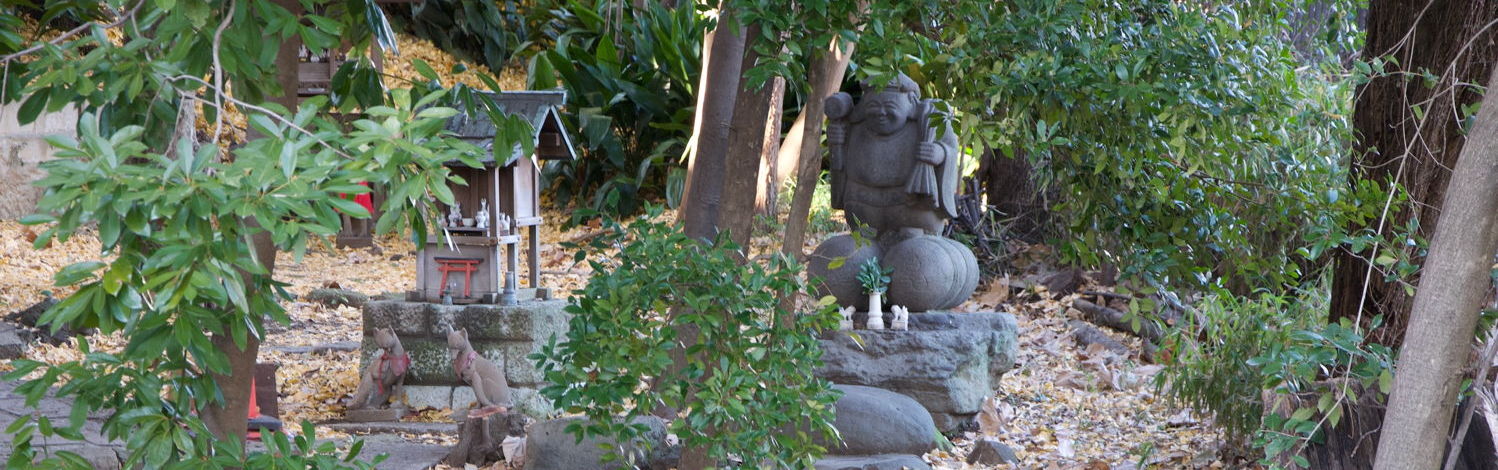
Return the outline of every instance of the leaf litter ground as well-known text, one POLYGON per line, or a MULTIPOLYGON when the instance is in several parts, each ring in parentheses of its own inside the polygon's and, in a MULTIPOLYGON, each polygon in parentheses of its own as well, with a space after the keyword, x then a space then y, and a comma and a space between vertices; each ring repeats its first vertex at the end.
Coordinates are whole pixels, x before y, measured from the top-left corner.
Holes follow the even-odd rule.
MULTIPOLYGON (((1066 321, 1080 318, 1068 307, 1076 295, 1054 299, 1039 286, 1020 291, 1010 285, 1032 285, 996 279, 985 284, 959 311, 1001 310, 1015 313, 1019 327, 1020 351, 1017 368, 1006 375, 988 410, 979 417, 984 430, 952 437, 953 449, 929 452, 924 458, 938 469, 984 468, 964 463, 975 439, 990 434, 1014 449, 1021 463, 1011 468, 1063 469, 1230 468, 1216 457, 1223 438, 1208 418, 1169 406, 1156 390, 1153 378, 1161 367, 1141 363, 1137 338, 1107 332, 1129 348, 1127 357, 1099 347, 1080 348, 1073 339, 1066 321)), ((291 423, 306 419, 318 423, 339 420, 359 380, 358 352, 288 353, 281 348, 361 341, 362 320, 357 308, 323 306, 294 299, 285 303, 293 323, 275 327, 263 345, 260 361, 281 363, 278 375, 282 418, 291 423)), ((317 248, 299 261, 285 254, 278 261, 278 276, 299 299, 310 290, 332 284, 371 295, 405 292, 415 286, 414 246, 407 240, 384 238, 372 249, 317 248)), ((69 241, 32 252, 30 240, 33 230, 9 221, 0 221, 0 314, 20 310, 43 298, 42 291, 51 290, 61 297, 68 293, 52 287, 51 274, 65 265, 97 257, 98 243, 95 234, 85 231, 69 241)), ((590 273, 586 264, 575 264, 559 243, 585 240, 597 232, 595 227, 581 226, 564 232, 543 228, 541 255, 544 284, 564 293, 581 287, 590 273)), ((1018 251, 1031 259, 1011 273, 1013 279, 1038 279, 1048 272, 1045 246, 1018 246, 1018 251)), ((28 346, 27 357, 55 363, 79 358, 74 345, 53 346, 39 343, 28 346)), ((447 421, 451 410, 426 409, 407 419, 414 421, 447 421)), ((456 442, 452 435, 404 434, 411 441, 448 445, 456 442)), ((105 336, 89 340, 99 348, 122 348, 123 338, 105 336)), ((756 254, 776 249, 771 237, 757 237, 753 242, 756 254)), ((321 436, 341 436, 332 430, 319 429, 321 436)), ((561 213, 552 213, 549 220, 561 220, 561 213)))

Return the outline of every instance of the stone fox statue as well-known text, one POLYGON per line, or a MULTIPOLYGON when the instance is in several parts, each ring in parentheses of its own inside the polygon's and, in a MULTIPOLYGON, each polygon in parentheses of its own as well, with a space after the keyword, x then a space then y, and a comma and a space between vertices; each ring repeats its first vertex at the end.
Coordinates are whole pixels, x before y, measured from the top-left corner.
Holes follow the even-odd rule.
POLYGON ((386 406, 394 398, 402 395, 404 379, 410 367, 411 360, 392 328, 376 328, 374 336, 375 342, 381 352, 375 357, 366 370, 350 404, 350 408, 357 409, 386 406))
POLYGON ((506 411, 513 405, 510 395, 510 390, 501 368, 491 361, 477 353, 470 344, 465 328, 449 332, 447 338, 449 351, 452 355, 454 370, 457 376, 472 387, 477 400, 483 408, 470 416, 479 416, 506 411))

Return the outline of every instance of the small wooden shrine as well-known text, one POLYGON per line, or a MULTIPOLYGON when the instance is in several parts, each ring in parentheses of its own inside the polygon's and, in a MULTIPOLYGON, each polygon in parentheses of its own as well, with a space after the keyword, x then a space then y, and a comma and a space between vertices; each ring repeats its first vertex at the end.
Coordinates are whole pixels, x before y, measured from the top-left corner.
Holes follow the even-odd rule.
POLYGON ((539 228, 543 221, 540 209, 540 168, 543 161, 575 158, 570 139, 564 130, 557 109, 564 103, 565 93, 559 90, 502 92, 486 94, 505 112, 525 118, 535 131, 535 153, 523 156, 519 147, 494 148, 496 126, 486 114, 460 114, 449 121, 447 128, 459 137, 489 151, 481 169, 454 164, 451 171, 468 182, 467 186, 451 186, 456 204, 444 208, 442 223, 419 249, 416 298, 429 302, 513 304, 518 283, 518 249, 523 237, 527 243, 530 288, 540 287, 539 228))

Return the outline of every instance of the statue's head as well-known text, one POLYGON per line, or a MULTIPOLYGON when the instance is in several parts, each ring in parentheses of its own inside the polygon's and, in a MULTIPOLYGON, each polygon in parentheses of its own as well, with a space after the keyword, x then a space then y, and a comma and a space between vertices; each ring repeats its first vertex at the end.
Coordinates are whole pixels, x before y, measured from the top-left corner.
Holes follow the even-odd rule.
POLYGON ((392 328, 377 328, 374 335, 374 339, 377 346, 383 349, 390 349, 395 347, 398 343, 398 338, 392 328))
POLYGON ((881 135, 891 135, 904 127, 907 121, 917 117, 912 115, 919 100, 919 93, 917 84, 904 74, 900 74, 886 86, 882 91, 864 96, 861 104, 864 109, 866 123, 881 135))
POLYGON ((448 348, 454 350, 466 350, 470 345, 466 331, 466 329, 455 329, 448 333, 447 338, 448 348))

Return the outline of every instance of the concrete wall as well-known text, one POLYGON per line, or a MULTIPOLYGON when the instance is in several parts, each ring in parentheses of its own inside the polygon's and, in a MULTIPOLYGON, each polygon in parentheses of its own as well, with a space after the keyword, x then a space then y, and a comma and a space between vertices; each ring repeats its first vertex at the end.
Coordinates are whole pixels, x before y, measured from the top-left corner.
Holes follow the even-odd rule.
POLYGON ((41 193, 40 189, 30 184, 45 175, 38 165, 52 156, 52 149, 43 138, 48 135, 74 135, 78 112, 70 106, 56 113, 44 114, 31 124, 21 125, 16 115, 20 102, 0 106, 0 219, 14 219, 34 212, 37 200, 41 193))

